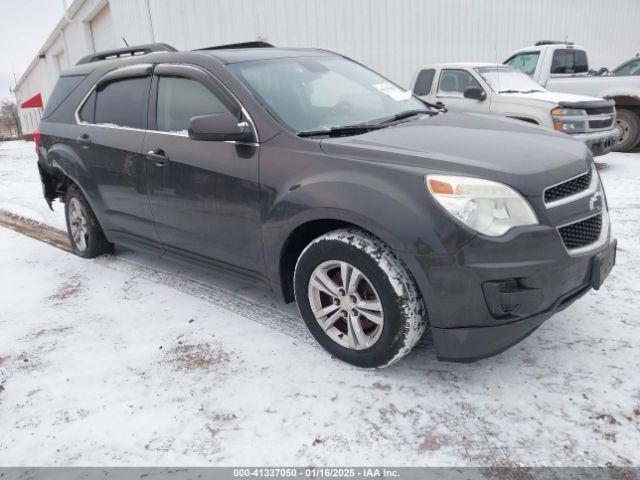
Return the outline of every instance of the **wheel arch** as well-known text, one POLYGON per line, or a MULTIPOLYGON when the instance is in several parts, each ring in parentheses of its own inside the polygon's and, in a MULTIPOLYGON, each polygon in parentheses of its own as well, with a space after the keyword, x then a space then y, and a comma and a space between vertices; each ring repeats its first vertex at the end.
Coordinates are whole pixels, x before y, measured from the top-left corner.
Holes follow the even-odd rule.
POLYGON ((621 94, 615 94, 615 93, 604 95, 604 98, 608 100, 614 100, 616 108, 629 108, 636 111, 640 110, 640 91, 637 95, 621 94))
POLYGON ((39 168, 44 187, 44 196, 50 207, 53 200, 57 198, 63 199, 70 185, 74 185, 83 195, 101 227, 104 231, 104 225, 99 211, 96 207, 101 201, 98 191, 84 163, 70 146, 63 144, 54 144, 47 152, 46 158, 40 157, 38 163, 39 168))
POLYGON ((331 231, 350 227, 357 228, 378 238, 392 248, 398 245, 397 240, 382 228, 365 219, 356 218, 351 215, 339 214, 335 212, 318 212, 316 216, 305 219, 297 223, 284 240, 278 250, 278 270, 277 285, 286 303, 294 301, 293 284, 293 275, 296 263, 304 248, 317 238, 331 231))

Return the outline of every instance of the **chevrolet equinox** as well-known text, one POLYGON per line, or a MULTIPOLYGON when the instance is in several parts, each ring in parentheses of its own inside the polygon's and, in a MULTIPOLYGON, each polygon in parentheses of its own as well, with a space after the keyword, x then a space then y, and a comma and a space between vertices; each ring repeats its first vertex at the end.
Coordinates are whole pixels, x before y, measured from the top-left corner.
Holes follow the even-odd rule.
POLYGON ((452 113, 425 102, 366 67, 343 56, 323 50, 275 48, 258 42, 180 52, 162 43, 93 54, 62 74, 52 93, 35 138, 45 200, 62 199, 73 253, 88 259, 112 250, 114 244, 151 251, 234 272, 263 282, 297 305, 302 318, 319 344, 337 358, 361 367, 383 367, 405 356, 429 328, 438 359, 469 361, 501 352, 533 332, 541 323, 593 288, 598 289, 615 263, 616 241, 611 237, 607 202, 597 170, 585 145, 563 135, 518 121, 479 114, 452 113))

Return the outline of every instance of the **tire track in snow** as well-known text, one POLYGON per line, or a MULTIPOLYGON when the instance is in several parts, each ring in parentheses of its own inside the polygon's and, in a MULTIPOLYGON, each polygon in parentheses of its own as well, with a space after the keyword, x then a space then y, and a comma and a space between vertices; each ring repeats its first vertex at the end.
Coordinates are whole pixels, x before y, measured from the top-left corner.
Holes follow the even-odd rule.
MULTIPOLYGON (((205 301, 310 345, 318 347, 309 334, 303 321, 300 317, 291 315, 244 296, 223 288, 190 278, 179 274, 166 272, 120 258, 114 255, 105 255, 92 260, 99 265, 125 274, 135 278, 139 277, 160 285, 167 286, 183 293, 205 301)), ((22 234, 56 247, 67 252, 71 252, 68 236, 65 232, 41 223, 21 217, 0 209, 0 225, 22 234)))

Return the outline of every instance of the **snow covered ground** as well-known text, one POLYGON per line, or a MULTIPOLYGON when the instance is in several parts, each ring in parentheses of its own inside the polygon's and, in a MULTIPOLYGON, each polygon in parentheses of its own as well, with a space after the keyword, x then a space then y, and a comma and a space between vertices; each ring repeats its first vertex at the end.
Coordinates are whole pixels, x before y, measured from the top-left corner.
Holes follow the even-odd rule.
MULTIPOLYGON (((611 154, 601 159, 611 166, 602 172, 619 247, 618 264, 602 290, 590 294, 553 318, 523 342, 501 355, 472 364, 437 363, 428 339, 400 363, 380 371, 359 370, 332 359, 312 342, 294 308, 260 288, 225 276, 126 251, 89 262, 0 226, 0 465, 369 465, 496 465, 501 466, 640 465, 640 154, 611 154)), ((42 199, 32 142, 0 143, 0 208, 62 229, 64 225, 60 205, 51 213, 42 199)))

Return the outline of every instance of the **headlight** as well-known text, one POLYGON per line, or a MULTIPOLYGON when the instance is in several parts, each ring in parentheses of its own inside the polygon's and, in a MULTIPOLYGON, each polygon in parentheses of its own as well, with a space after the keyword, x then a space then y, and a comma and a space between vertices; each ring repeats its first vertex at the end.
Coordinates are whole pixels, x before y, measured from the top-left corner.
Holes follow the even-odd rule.
POLYGON ((551 113, 555 130, 567 133, 584 133, 587 128, 587 111, 580 109, 554 108, 551 113))
POLYGON ((500 236, 515 226, 534 225, 538 224, 538 219, 528 202, 517 191, 506 185, 493 181, 468 177, 441 175, 426 175, 425 180, 428 190, 438 203, 450 214, 456 219, 475 230, 485 235, 492 236, 500 236))

